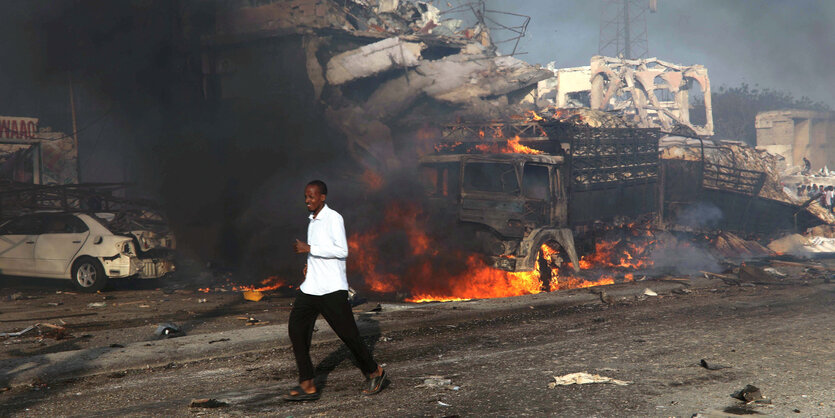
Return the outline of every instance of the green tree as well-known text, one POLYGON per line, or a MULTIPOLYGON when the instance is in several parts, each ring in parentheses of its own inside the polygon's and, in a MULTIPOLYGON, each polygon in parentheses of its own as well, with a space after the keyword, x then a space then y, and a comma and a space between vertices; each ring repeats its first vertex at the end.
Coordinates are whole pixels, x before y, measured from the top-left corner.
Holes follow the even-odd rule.
MULTIPOLYGON (((711 93, 715 136, 722 139, 741 140, 752 146, 756 144, 755 118, 758 113, 771 110, 794 109, 829 111, 830 107, 824 103, 815 101, 805 96, 797 99, 790 93, 769 89, 759 89, 755 85, 752 89, 746 82, 737 87, 727 87, 723 86, 711 93)), ((692 121, 697 124, 704 124, 704 97, 698 97, 693 100, 691 115, 692 121)))

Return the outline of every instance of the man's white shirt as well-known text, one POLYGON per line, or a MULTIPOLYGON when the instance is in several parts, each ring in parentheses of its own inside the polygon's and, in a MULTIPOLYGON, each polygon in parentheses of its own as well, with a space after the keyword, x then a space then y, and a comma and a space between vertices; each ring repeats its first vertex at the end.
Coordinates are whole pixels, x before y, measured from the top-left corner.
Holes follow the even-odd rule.
POLYGON ((348 254, 348 247, 343 219, 340 214, 324 205, 316 217, 312 213, 309 217, 310 221, 308 228, 307 243, 310 247, 307 263, 307 273, 304 281, 299 289, 305 294, 319 296, 341 290, 348 290, 346 271, 346 261, 348 254))

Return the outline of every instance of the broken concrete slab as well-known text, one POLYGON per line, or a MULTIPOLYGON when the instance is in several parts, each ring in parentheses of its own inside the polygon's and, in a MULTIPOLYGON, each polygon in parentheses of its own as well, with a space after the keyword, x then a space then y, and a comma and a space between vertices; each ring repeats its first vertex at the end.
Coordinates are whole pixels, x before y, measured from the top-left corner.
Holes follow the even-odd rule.
POLYGON ((392 37, 350 51, 344 52, 333 57, 327 62, 326 77, 329 83, 333 85, 339 85, 357 79, 372 76, 394 68, 416 67, 421 59, 421 51, 427 47, 424 43, 419 43, 402 41, 399 37, 392 37))

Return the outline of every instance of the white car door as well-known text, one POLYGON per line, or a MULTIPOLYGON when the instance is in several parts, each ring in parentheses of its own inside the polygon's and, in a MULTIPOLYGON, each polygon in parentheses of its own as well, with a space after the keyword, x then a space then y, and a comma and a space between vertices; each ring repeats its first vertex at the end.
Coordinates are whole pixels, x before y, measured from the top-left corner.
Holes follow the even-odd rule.
POLYGON ((41 221, 39 217, 32 215, 28 215, 11 220, 0 228, 0 274, 17 275, 28 275, 34 273, 34 256, 36 244, 41 225, 41 221))
POLYGON ((89 235, 89 229, 86 224, 73 214, 48 214, 43 216, 43 232, 38 238, 35 248, 35 269, 39 274, 50 275, 60 275, 68 271, 71 263, 89 235))

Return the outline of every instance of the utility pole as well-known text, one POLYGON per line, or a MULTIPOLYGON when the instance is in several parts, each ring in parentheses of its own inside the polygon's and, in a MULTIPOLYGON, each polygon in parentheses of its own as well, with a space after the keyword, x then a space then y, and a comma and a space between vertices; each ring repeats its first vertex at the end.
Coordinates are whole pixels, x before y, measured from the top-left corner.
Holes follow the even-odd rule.
POLYGON ((76 152, 77 179, 77 183, 81 184, 81 174, 80 153, 78 137, 78 133, 76 113, 74 101, 73 85, 72 82, 71 73, 68 72, 68 83, 69 87, 70 103, 72 122, 72 135, 76 152))

